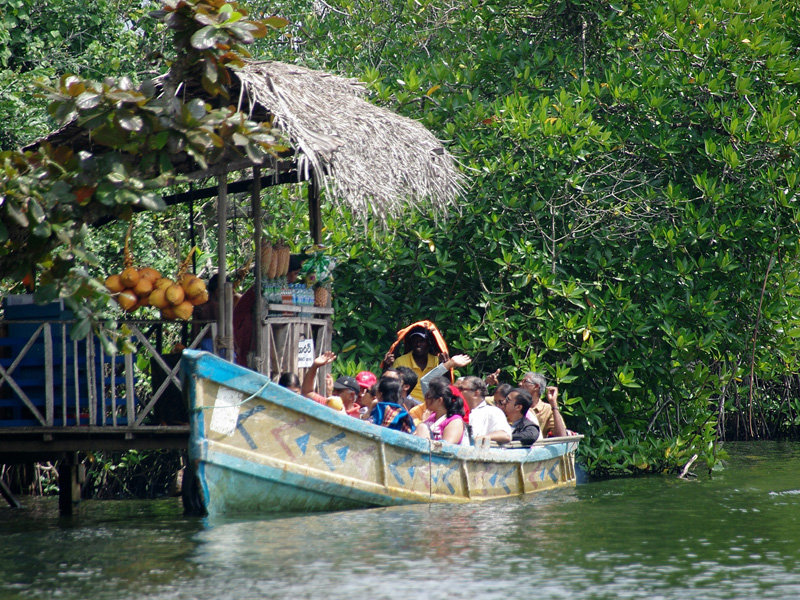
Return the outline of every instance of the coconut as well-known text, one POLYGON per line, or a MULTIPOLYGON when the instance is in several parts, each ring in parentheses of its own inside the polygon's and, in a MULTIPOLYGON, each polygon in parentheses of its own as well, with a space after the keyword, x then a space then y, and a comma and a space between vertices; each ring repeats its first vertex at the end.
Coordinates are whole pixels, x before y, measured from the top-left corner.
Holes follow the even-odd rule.
POLYGON ((192 305, 190 301, 186 300, 178 305, 172 308, 176 318, 181 319, 187 321, 191 318, 194 306, 192 305))
POLYGON ((151 284, 155 284, 155 282, 161 278, 160 272, 153 268, 149 267, 146 267, 139 270, 140 279, 145 279, 150 280, 151 284))
POLYGON ((206 303, 209 299, 209 295, 207 290, 203 290, 200 294, 189 298, 190 302, 195 306, 200 305, 206 303))
POLYGON ((120 292, 117 298, 117 301, 122 309, 128 312, 135 310, 138 306, 137 302, 138 298, 131 290, 125 290, 120 292))
POLYGON ((165 289, 174 284, 172 280, 166 277, 162 277, 156 281, 154 285, 154 289, 165 289))
POLYGON ((328 407, 332 408, 335 410, 340 411, 344 410, 343 402, 341 398, 337 396, 332 396, 327 399, 326 403, 328 407))
POLYGON ((128 289, 132 288, 138 283, 139 279, 139 274, 138 270, 133 267, 128 267, 124 269, 120 275, 120 280, 124 287, 128 289))
POLYGON ((176 306, 183 302, 185 297, 185 293, 182 287, 178 284, 173 284, 166 288, 165 293, 166 299, 172 306, 176 306))
POLYGON ((163 308, 161 310, 161 315, 163 319, 170 320, 174 320, 175 318, 174 307, 168 304, 163 308))
POLYGON ((120 279, 120 275, 114 274, 108 277, 105 281, 105 285, 108 290, 112 293, 118 293, 125 289, 120 279))
POLYGON ((206 286, 203 280, 197 277, 193 277, 187 281, 182 282, 182 286, 186 292, 186 296, 191 299, 201 294, 206 291, 206 286))
POLYGON ((165 289, 154 289, 149 296, 149 305, 162 309, 170 304, 165 297, 165 289))
POLYGON ((139 298, 147 297, 153 291, 153 287, 152 282, 148 279, 141 277, 132 290, 139 298))

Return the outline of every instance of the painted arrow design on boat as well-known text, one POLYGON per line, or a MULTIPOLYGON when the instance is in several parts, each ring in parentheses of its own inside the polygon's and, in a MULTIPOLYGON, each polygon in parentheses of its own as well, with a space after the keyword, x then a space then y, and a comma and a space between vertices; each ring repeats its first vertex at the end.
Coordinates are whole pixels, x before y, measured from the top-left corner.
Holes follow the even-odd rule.
MULTIPOLYGON (((406 481, 402 478, 398 469, 400 465, 404 464, 412 459, 412 455, 406 455, 406 456, 393 462, 389 464, 389 469, 399 484, 404 486, 406 481)), ((411 477, 413 478, 413 473, 411 473, 411 477)))
POLYGON ((558 483, 558 476, 554 473, 559 463, 555 463, 548 471, 547 467, 544 467, 540 475, 540 481, 544 481, 546 475, 549 475, 553 482, 558 483))
POLYGON ((263 411, 266 409, 262 404, 240 414, 238 418, 236 427, 249 446, 254 450, 258 448, 252 438, 243 426, 244 421, 255 414, 263 411))
POLYGON ((442 481, 447 487, 451 494, 455 494, 455 489, 449 481, 449 476, 459 467, 459 463, 455 463, 443 474, 441 476, 442 481))
MULTIPOLYGON (((292 430, 306 421, 306 417, 302 417, 290 423, 285 423, 272 429, 271 433, 279 445, 286 453, 290 458, 294 459, 295 457, 291 448, 283 438, 282 434, 283 432, 292 430)), ((298 442, 300 438, 296 438, 295 441, 300 447, 303 454, 305 454, 305 447, 298 442)))
MULTIPOLYGON (((322 459, 331 471, 335 471, 336 468, 331 458, 326 451, 325 448, 346 437, 346 433, 342 432, 334 436, 315 445, 315 447, 319 453, 322 459)), ((350 446, 344 446, 344 447, 337 449, 336 452, 343 464, 350 446)))
POLYGON ((494 488, 498 484, 503 487, 503 488, 506 493, 512 492, 506 483, 507 478, 516 471, 516 465, 507 472, 501 477, 499 477, 499 472, 495 472, 489 481, 494 488))

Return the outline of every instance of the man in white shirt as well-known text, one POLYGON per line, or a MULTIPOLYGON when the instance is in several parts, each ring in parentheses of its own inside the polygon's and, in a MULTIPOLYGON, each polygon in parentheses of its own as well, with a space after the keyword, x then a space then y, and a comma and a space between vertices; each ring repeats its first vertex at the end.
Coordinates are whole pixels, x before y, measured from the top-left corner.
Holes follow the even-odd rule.
POLYGON ((474 376, 468 376, 459 379, 456 384, 470 408, 469 421, 474 439, 486 437, 499 444, 509 443, 512 439, 512 429, 504 412, 499 408, 486 403, 487 387, 482 379, 474 376))

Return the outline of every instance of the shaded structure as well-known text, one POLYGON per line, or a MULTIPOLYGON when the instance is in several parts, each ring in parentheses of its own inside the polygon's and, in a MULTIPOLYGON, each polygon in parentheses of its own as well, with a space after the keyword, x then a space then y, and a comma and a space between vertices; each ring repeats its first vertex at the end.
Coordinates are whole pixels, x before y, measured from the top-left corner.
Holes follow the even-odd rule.
MULTIPOLYGON (((358 81, 283 63, 251 61, 235 72, 231 96, 255 121, 270 122, 286 136, 292 151, 258 164, 231 153, 211 167, 202 170, 186 152, 171 156, 176 171, 189 181, 216 177, 216 187, 165 197, 168 204, 216 195, 217 203, 219 281, 226 281, 226 233, 231 189, 250 192, 254 225, 255 289, 261 291, 262 187, 309 180, 308 204, 312 240, 321 242, 320 199, 348 208, 364 222, 371 218, 383 223, 388 216, 398 216, 424 203, 441 213, 454 204, 465 182, 454 160, 437 139, 419 123, 366 102, 362 85, 358 81)), ((185 423, 160 423, 155 416, 169 389, 181 391, 180 360, 167 361, 155 339, 163 327, 181 326, 160 320, 130 321, 136 346, 150 357, 151 373, 140 373, 131 357, 105 357, 94 339, 80 347, 66 337, 72 321, 61 312, 57 318, 27 319, 28 333, 0 338, 0 351, 5 348, 5 358, 0 358, 0 394, 6 390, 6 408, 18 407, 26 419, 3 419, 0 405, 0 463, 61 459, 61 512, 70 512, 76 493, 78 450, 118 450, 136 448, 185 448, 189 434, 185 423), (45 387, 35 399, 19 376, 23 369, 40 369, 39 384, 45 387), (154 377, 158 371, 160 378, 150 382, 150 393, 139 395, 135 390, 136 381, 154 377), (71 376, 85 368, 86 377, 71 376)), ((272 377, 278 369, 296 370, 297 337, 315 336, 317 353, 330 349, 330 306, 305 311, 302 317, 286 307, 277 306, 290 314, 271 318, 271 308, 257 292, 253 306, 253 319, 257 332, 248 367, 272 377)), ((185 345, 194 349, 209 332, 215 339, 215 353, 231 361, 233 354, 233 289, 229 282, 221 295, 218 321, 206 323, 185 345)), ((49 142, 99 154, 107 150, 93 143, 86 131, 72 122, 44 139, 49 142)), ((197 82, 183 82, 182 95, 205 95, 197 82)), ((170 89, 166 77, 159 82, 163 90, 170 89)), ((108 215, 100 215, 96 225, 108 220, 108 215)), ((321 383, 327 370, 320 370, 321 383)))

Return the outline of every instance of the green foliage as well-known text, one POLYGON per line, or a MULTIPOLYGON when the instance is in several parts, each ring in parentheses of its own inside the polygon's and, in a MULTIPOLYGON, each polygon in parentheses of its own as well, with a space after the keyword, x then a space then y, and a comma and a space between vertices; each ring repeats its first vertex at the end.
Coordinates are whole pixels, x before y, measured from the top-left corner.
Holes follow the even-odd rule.
MULTIPOLYGON (((490 4, 466 0, 355 0, 254 4, 253 14, 269 18, 275 11, 292 21, 276 39, 250 45, 252 53, 360 76, 376 101, 422 122, 446 140, 472 179, 466 197, 446 218, 412 211, 383 230, 363 226, 349 214, 331 211, 324 216, 326 243, 336 259, 334 344, 346 372, 376 367, 398 329, 422 317, 436 321, 454 351, 472 354, 474 374, 503 369, 501 380, 514 383, 525 370, 540 370, 559 386, 567 426, 588 436, 580 452, 593 473, 627 473, 680 468, 696 452, 710 469, 722 458, 715 443, 722 436, 751 437, 798 432, 797 360, 800 334, 797 191, 798 153, 797 85, 800 75, 797 3, 754 0, 648 0, 619 4, 588 0, 499 0, 490 4)), ((211 98, 226 97, 226 66, 257 28, 243 27, 244 10, 210 1, 168 2, 159 15, 173 31, 178 50, 171 56, 173 70, 198 77, 211 98)), ((138 100, 83 108, 77 104, 121 89, 117 82, 106 89, 66 79, 52 90, 60 95, 61 117, 83 109, 114 135, 160 152, 167 147, 152 110, 160 110, 140 85, 130 84, 138 100)), ((287 239, 297 251, 309 243, 302 187, 266 192, 268 237, 287 239)), ((92 167, 114 190, 114 206, 129 205, 166 171, 158 154, 140 174, 114 164, 92 167)), ((45 234, 53 202, 76 194, 71 183, 41 192, 41 199, 3 220, 11 242, 11 222, 45 234)), ((9 172, 36 186, 33 168, 54 171, 68 158, 54 149, 27 168, 18 156, 6 162, 9 172)), ((166 139, 199 140, 198 157, 217 152, 215 124, 190 136, 179 118, 166 139)), ((71 243, 47 259, 67 274, 82 246, 71 243)), ((225 118, 212 108, 185 107, 185 115, 203 123, 225 118)), ((16 110, 20 100, 3 95, 0 110, 16 110)), ((237 224, 233 232, 252 233, 250 224, 237 224)))
MULTIPOLYGON (((20 279, 37 265, 43 267, 36 299, 46 302, 60 295, 66 298, 80 320, 71 333, 79 338, 96 329, 108 350, 126 349, 123 336, 104 320, 103 308, 109 296, 100 283, 88 276, 88 269, 98 264, 96 257, 85 248, 86 225, 105 217, 130 219, 132 208, 160 211, 165 207, 157 191, 176 178, 173 157, 184 152, 203 168, 225 156, 240 155, 259 163, 267 155, 286 150, 270 123, 258 124, 232 107, 218 108, 198 97, 184 102, 175 92, 189 78, 201 79, 210 96, 227 95, 228 69, 242 64, 246 44, 267 33, 267 25, 245 20, 237 4, 218 0, 193 0, 176 2, 164 1, 164 10, 152 14, 174 30, 177 56, 161 91, 152 79, 136 85, 127 77, 96 82, 73 75, 62 75, 57 86, 46 86, 49 114, 60 123, 79 127, 93 143, 110 151, 95 153, 66 144, 57 147, 43 142, 35 151, 0 151, 0 277, 20 279)), ((273 20, 268 25, 278 28, 283 23, 273 20)))
POLYGON ((719 458, 714 441, 735 425, 740 438, 790 429, 787 395, 797 395, 798 280, 797 147, 798 15, 795 3, 751 0, 647 1, 615 6, 592 1, 544 2, 514 0, 492 4, 353 0, 321 11, 296 3, 282 7, 297 26, 285 47, 263 50, 279 56, 297 52, 304 62, 363 76, 377 99, 437 130, 464 163, 473 183, 462 205, 442 225, 426 214, 409 214, 387 232, 365 231, 349 219, 330 216, 328 242, 340 252, 335 299, 338 348, 377 364, 398 328, 421 317, 435 320, 454 349, 473 354, 476 374, 503 367, 502 379, 513 382, 527 369, 540 370, 561 386, 567 425, 588 435, 581 452, 595 474, 677 469, 698 452, 711 467, 719 458))

